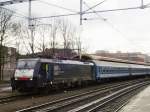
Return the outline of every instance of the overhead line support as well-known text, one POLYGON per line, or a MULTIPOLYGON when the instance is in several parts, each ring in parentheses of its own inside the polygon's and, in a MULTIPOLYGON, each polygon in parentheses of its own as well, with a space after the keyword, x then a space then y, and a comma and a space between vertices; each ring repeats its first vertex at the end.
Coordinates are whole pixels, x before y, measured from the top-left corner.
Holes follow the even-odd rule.
POLYGON ((80 25, 82 25, 82 14, 83 16, 82 10, 83 0, 80 0, 80 25))
POLYGON ((143 0, 141 0, 141 9, 144 9, 144 5, 143 0))

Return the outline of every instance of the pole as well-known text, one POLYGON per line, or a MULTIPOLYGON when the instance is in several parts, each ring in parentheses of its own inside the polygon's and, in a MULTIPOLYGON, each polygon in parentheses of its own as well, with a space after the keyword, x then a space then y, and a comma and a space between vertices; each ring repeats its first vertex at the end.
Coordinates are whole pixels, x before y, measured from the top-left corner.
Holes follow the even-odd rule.
MULTIPOLYGON (((82 10, 83 0, 80 0, 80 32, 81 34, 83 29, 82 28, 82 14, 83 16, 82 10)), ((80 61, 82 57, 81 50, 81 40, 79 40, 79 44, 78 48, 79 46, 78 50, 79 48, 78 54, 79 52, 79 57, 80 61)))
POLYGON ((33 36, 34 29, 33 20, 31 14, 31 0, 29 0, 29 16, 28 23, 31 34, 31 50, 33 56, 34 54, 34 34, 33 36))
POLYGON ((28 20, 29 30, 31 26, 31 0, 29 0, 29 5, 28 9, 29 8, 28 12, 29 16, 28 14, 29 17, 28 20))
POLYGON ((82 25, 82 8, 83 0, 80 0, 80 25, 82 25))
POLYGON ((144 9, 144 5, 143 0, 141 0, 141 9, 144 9))
POLYGON ((33 29, 31 29, 31 43, 32 41, 31 45, 32 55, 34 55, 34 38, 33 33, 33 29))

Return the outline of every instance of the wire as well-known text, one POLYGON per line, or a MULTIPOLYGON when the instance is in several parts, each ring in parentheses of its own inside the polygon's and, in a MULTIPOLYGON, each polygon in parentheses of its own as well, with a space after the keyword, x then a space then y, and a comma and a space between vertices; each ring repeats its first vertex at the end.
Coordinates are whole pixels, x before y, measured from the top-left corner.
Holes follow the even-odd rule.
MULTIPOLYGON (((18 13, 19 12, 13 11, 16 10, 15 8, 14 10, 11 9, 8 9, 9 8, 3 7, 3 6, 0 6, 0 8, 2 8, 15 14, 13 14, 15 17, 23 18, 23 19, 27 19, 27 20, 30 18, 27 16, 22 14, 24 12, 18 13)), ((38 20, 35 20, 36 21, 42 24, 45 24, 44 23, 38 20)), ((34 0, 32 0, 33 2, 34 0)), ((34 19, 33 20, 34 20, 34 19)))
MULTIPOLYGON (((30 18, 20 13, 14 11, 10 9, 4 7, 0 7, 1 8, 2 8, 15 14, 13 15, 16 17, 22 18, 25 19, 29 20, 28 19, 30 18)), ((36 19, 35 21, 40 22, 38 23, 42 23, 39 25, 44 24, 46 24, 36 19)), ((32 20, 34 20, 33 18, 32 20)), ((49 23, 49 25, 50 25, 50 24, 49 23)), ((36 26, 36 25, 35 24, 35 26, 36 26)), ((38 25, 37 24, 37 26, 38 26, 38 25)))
POLYGON ((50 6, 56 7, 62 9, 72 12, 78 12, 76 11, 75 11, 72 9, 67 8, 54 4, 40 0, 37 0, 40 2, 46 4, 50 6))
MULTIPOLYGON (((126 8, 112 9, 105 10, 95 11, 97 13, 111 12, 122 11, 130 10, 141 9, 141 6, 136 6, 138 7, 130 7, 126 8)), ((36 17, 33 19, 41 19, 54 18, 58 17, 71 16, 79 15, 81 13, 79 12, 75 13, 65 14, 50 16, 36 17)), ((92 11, 88 12, 84 12, 83 14, 90 14, 95 13, 92 11)), ((143 7, 146 8, 150 8, 150 6, 145 6, 147 7, 143 7)))
MULTIPOLYGON (((96 14, 95 10, 91 9, 99 18, 99 19, 103 19, 101 20, 106 21, 106 19, 101 16, 97 13, 96 14)), ((86 2, 82 2, 85 4, 83 5, 87 5, 85 6, 89 8, 90 7, 86 2)))
POLYGON ((150 5, 150 3, 146 3, 148 4, 144 5, 144 8, 146 5, 146 7, 150 5))
POLYGON ((4 7, 0 7, 1 8, 11 12, 14 13, 15 16, 18 17, 26 19, 28 19, 28 17, 24 15, 23 15, 20 13, 18 13, 10 9, 4 7))
POLYGON ((99 5, 100 5, 108 0, 103 0, 103 1, 95 5, 84 11, 82 12, 86 12, 98 6, 99 5))
MULTIPOLYGON (((5 0, 5 1, 0 2, 0 6, 4 6, 18 3, 28 2, 29 0, 5 0)), ((31 1, 36 1, 34 0, 30 0, 31 1)))
MULTIPOLYGON (((126 38, 126 35, 125 35, 117 28, 111 23, 106 19, 101 16, 96 12, 95 11, 94 9, 93 12, 97 15, 99 19, 101 19, 106 23, 113 29, 120 34, 121 34, 122 37, 126 40, 132 45, 136 45, 135 44, 134 42, 129 40, 129 39, 126 38)), ((87 3, 85 1, 84 4, 88 7, 89 7, 87 3)), ((91 18, 89 19, 85 19, 88 20, 95 20, 91 18)), ((138 46, 139 46, 139 45, 138 44, 138 46)))

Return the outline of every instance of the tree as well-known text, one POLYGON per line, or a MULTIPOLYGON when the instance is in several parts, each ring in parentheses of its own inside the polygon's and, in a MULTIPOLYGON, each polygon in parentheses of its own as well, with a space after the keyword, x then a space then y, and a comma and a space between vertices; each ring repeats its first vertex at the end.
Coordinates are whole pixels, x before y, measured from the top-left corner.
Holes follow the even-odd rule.
POLYGON ((67 49, 76 50, 77 50, 79 55, 81 52, 81 42, 79 34, 79 32, 78 32, 76 27, 70 22, 66 19, 61 19, 61 25, 60 27, 62 35, 63 40, 64 52, 64 56, 67 56, 67 52, 66 54, 67 49))
POLYGON ((52 20, 51 33, 50 39, 52 36, 52 40, 51 43, 50 43, 53 50, 53 58, 55 55, 55 51, 57 43, 56 40, 57 35, 59 28, 60 24, 60 20, 55 18, 52 20))
POLYGON ((3 72, 5 60, 5 55, 6 53, 4 49, 5 49, 5 44, 6 40, 9 38, 10 31, 11 33, 12 24, 11 20, 13 16, 13 12, 7 11, 9 10, 3 9, 1 6, 0 8, 0 80, 3 80, 3 72))
POLYGON ((19 21, 17 22, 12 24, 12 29, 13 27, 12 33, 13 31, 13 37, 15 37, 15 41, 16 51, 16 60, 19 59, 20 53, 21 41, 21 37, 20 39, 21 35, 20 37, 21 31, 21 25, 19 21))
POLYGON ((69 47, 68 43, 69 44, 68 40, 69 42, 69 34, 70 26, 68 21, 64 19, 62 19, 61 24, 60 30, 61 28, 61 30, 64 43, 64 50, 68 48, 69 47))
POLYGON ((45 51, 47 47, 48 49, 49 45, 48 47, 49 41, 46 37, 50 36, 47 34, 51 33, 51 24, 40 24, 36 26, 38 27, 36 28, 37 30, 36 29, 38 40, 37 38, 36 47, 41 53, 42 51, 42 55, 45 55, 45 51))
POLYGON ((36 32, 35 34, 35 30, 33 30, 33 34, 31 37, 31 31, 28 26, 28 24, 27 24, 23 21, 24 22, 19 22, 17 26, 15 27, 17 30, 16 35, 14 35, 18 37, 17 40, 17 44, 16 42, 17 46, 19 52, 20 45, 23 49, 24 48, 23 50, 22 48, 22 51, 27 53, 28 54, 32 54, 33 55, 35 51, 35 44, 34 39, 36 32), (33 39, 32 37, 33 35, 33 39))
MULTIPOLYGON (((43 24, 36 22, 36 24, 34 24, 35 29, 34 32, 34 37, 36 38, 34 44, 34 50, 42 52, 43 55, 45 55, 45 54, 51 57, 55 57, 56 52, 56 48, 62 48, 62 42, 63 40, 64 57, 66 52, 66 58, 69 51, 69 54, 71 50, 78 50, 79 48, 79 38, 77 38, 79 34, 78 33, 75 26, 70 22, 66 19, 67 20, 58 18, 54 18, 53 20, 52 18, 51 24, 43 24), (48 49, 46 48, 50 48, 50 50, 48 49), (49 38, 49 39, 47 38, 48 36, 49 38)), ((21 28, 19 24, 19 26, 21 30, 18 30, 18 35, 23 43, 22 43, 26 49, 28 54, 29 54, 33 53, 32 49, 33 47, 32 39, 30 34, 30 30, 28 29, 27 24, 21 24, 21 28)), ((20 42, 17 42, 18 47, 19 49, 19 46, 20 42)), ((58 49, 57 51, 59 51, 58 49)))
POLYGON ((66 57, 68 53, 67 52, 68 49, 74 49, 74 46, 73 48, 74 44, 74 40, 75 34, 74 36, 75 32, 74 33, 75 29, 74 31, 74 25, 71 24, 68 20, 63 18, 62 20, 61 18, 60 30, 62 35, 63 41, 64 55, 64 57, 66 57))

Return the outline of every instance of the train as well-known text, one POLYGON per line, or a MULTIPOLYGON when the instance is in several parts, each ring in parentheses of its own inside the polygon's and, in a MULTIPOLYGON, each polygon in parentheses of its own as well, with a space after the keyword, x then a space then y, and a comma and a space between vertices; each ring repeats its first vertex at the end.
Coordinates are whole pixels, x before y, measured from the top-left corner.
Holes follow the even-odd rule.
POLYGON ((18 60, 14 75, 11 79, 11 82, 12 90, 22 91, 29 90, 37 90, 43 88, 49 88, 57 86, 69 86, 75 84, 81 84, 84 82, 99 82, 102 80, 114 78, 130 77, 143 76, 150 74, 150 65, 142 63, 126 62, 122 61, 98 60, 82 60, 84 61, 78 60, 66 60, 56 59, 36 58, 31 58, 27 59, 20 59, 18 60))

